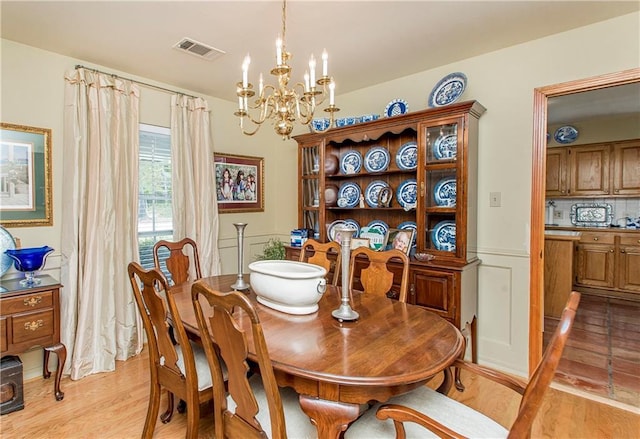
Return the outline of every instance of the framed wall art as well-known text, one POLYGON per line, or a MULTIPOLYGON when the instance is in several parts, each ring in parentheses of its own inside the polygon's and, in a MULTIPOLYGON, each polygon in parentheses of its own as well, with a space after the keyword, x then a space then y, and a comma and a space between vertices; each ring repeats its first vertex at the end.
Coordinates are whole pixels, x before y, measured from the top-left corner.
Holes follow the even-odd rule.
POLYGON ((51 129, 4 123, 0 123, 0 224, 6 227, 49 226, 53 225, 52 212, 51 129))
POLYGON ((259 157, 214 153, 214 159, 216 186, 216 197, 220 213, 247 212, 259 212, 264 211, 264 159, 259 157))

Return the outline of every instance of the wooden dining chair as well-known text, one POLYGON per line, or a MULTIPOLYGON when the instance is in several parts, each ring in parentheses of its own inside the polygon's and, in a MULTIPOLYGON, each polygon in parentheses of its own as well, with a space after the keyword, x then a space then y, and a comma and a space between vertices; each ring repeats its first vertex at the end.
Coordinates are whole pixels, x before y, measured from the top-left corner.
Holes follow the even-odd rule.
POLYGON ((375 251, 367 247, 360 247, 351 251, 350 262, 350 277, 349 284, 353 289, 356 276, 357 263, 361 263, 359 256, 365 256, 368 261, 368 265, 361 270, 359 274, 359 280, 365 293, 371 293, 386 296, 392 288, 394 277, 394 272, 390 270, 387 264, 392 259, 399 259, 402 263, 402 269, 400 289, 398 299, 401 302, 407 302, 409 274, 409 259, 407 255, 400 250, 394 249, 383 251, 375 251))
MULTIPOLYGON (((418 438, 429 437, 428 432, 444 438, 483 437, 497 438, 501 437, 514 438, 526 438, 530 436, 532 424, 543 401, 543 397, 554 376, 572 326, 580 299, 580 292, 571 292, 557 327, 541 360, 528 383, 493 369, 457 359, 453 366, 458 367, 507 387, 522 395, 517 415, 509 430, 481 413, 455 400, 424 386, 404 395, 395 398, 378 408, 376 416, 381 420, 391 419, 394 423, 380 422, 377 425, 379 435, 392 436, 395 427, 396 438, 418 438)), ((362 422, 370 432, 373 413, 367 413, 350 428, 345 438, 357 438, 359 433, 358 424, 362 422)))
POLYGON ((333 268, 333 279, 329 282, 333 285, 336 285, 340 276, 341 270, 341 247, 337 242, 333 241, 326 243, 321 243, 313 239, 308 239, 302 246, 299 259, 300 262, 306 262, 326 268, 328 276, 333 268))
POLYGON ((212 381, 205 352, 199 345, 189 341, 164 275, 157 269, 146 270, 136 262, 131 262, 128 266, 128 272, 135 299, 142 318, 149 350, 150 370, 150 396, 142 438, 152 438, 160 404, 161 393, 164 388, 168 393, 168 407, 160 417, 163 423, 170 422, 174 409, 174 394, 187 403, 187 438, 197 438, 200 413, 200 404, 212 400, 212 381), (171 328, 178 344, 172 341, 171 328))
POLYGON ((297 393, 290 388, 278 388, 259 317, 246 295, 237 291, 222 293, 213 289, 201 282, 195 282, 192 287, 192 299, 198 325, 212 375, 214 403, 215 438, 265 438, 268 431, 272 439, 285 438, 317 438, 317 431, 300 407, 297 393), (259 374, 250 374, 247 347, 247 338, 240 321, 250 321, 252 341, 256 351, 259 374), (223 372, 220 357, 228 371, 228 397, 225 392, 223 372))
POLYGON ((197 246, 195 242, 189 238, 184 238, 177 242, 163 240, 156 242, 153 248, 154 264, 156 269, 165 272, 164 268, 170 275, 172 285, 179 285, 189 281, 193 281, 202 277, 197 246))

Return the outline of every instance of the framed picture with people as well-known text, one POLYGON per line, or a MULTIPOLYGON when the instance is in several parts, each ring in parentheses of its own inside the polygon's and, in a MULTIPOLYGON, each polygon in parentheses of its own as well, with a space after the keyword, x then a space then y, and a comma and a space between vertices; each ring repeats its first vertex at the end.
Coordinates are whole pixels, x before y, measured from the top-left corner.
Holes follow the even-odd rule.
POLYGON ((415 231, 414 229, 395 229, 391 228, 393 229, 389 229, 388 234, 387 244, 385 250, 397 249, 405 253, 405 254, 409 254, 410 249, 413 238, 415 231))
POLYGON ((264 159, 260 157, 214 153, 214 160, 216 189, 215 187, 219 213, 246 212, 255 212, 264 211, 264 159))

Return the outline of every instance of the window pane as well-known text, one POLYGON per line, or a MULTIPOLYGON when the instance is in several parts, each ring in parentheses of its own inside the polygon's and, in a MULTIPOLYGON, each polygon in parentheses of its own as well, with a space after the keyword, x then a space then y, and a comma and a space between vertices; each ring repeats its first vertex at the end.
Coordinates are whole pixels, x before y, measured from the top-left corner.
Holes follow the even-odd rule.
POLYGON ((139 247, 141 264, 146 268, 153 268, 153 245, 159 240, 163 239, 172 240, 172 206, 171 153, 170 144, 171 146, 170 129, 162 127, 140 124, 139 165, 139 192, 138 225, 139 247))

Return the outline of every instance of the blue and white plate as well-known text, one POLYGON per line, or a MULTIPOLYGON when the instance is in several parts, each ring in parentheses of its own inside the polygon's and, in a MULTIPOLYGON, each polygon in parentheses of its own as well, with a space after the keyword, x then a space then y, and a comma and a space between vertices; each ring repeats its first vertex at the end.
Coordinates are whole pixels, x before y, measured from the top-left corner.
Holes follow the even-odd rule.
POLYGON ((456 225, 454 221, 449 220, 445 220, 436 224, 431 234, 431 240, 437 250, 451 251, 455 251, 456 247, 456 225))
POLYGON ((351 208, 357 206, 359 203, 361 194, 361 190, 359 186, 355 183, 351 182, 347 182, 342 184, 339 189, 338 194, 338 200, 345 199, 344 206, 339 206, 342 207, 351 208))
POLYGON ((374 220, 367 224, 368 230, 375 229, 379 231, 384 235, 386 235, 389 229, 389 226, 384 221, 378 220, 374 220))
POLYGON ((395 99, 388 103, 385 109, 384 113, 386 117, 391 117, 406 114, 408 111, 408 104, 405 100, 399 99, 395 99))
POLYGON ((380 191, 384 188, 390 187, 385 181, 379 180, 374 180, 367 185, 364 196, 366 202, 369 206, 374 208, 378 206, 378 202, 380 191))
POLYGON ((329 224, 327 228, 327 234, 329 238, 330 241, 334 241, 336 237, 337 229, 339 229, 347 227, 346 221, 344 220, 336 220, 329 224))
POLYGON ((13 263, 13 259, 12 259, 4 252, 7 250, 11 250, 15 249, 15 241, 11 233, 5 228, 0 226, 0 276, 4 275, 5 272, 10 268, 13 263))
POLYGON ((438 160, 444 160, 455 159, 457 154, 457 134, 453 134, 441 135, 435 141, 433 145, 433 153, 434 157, 438 160))
POLYGON ((340 161, 340 169, 343 174, 354 174, 359 172, 362 166, 362 156, 358 151, 354 150, 348 150, 342 157, 340 161))
POLYGON ((456 101, 463 93, 466 87, 467 81, 466 75, 460 72, 455 72, 446 76, 439 81, 432 90, 429 97, 428 102, 428 107, 439 107, 448 105, 456 101))
POLYGON ((408 179, 401 183, 398 187, 396 191, 396 197, 399 204, 403 207, 415 207, 417 200, 417 183, 415 179, 408 179))
POLYGON ((411 221, 401 222, 397 227, 398 229, 403 230, 414 230, 413 238, 412 241, 411 246, 414 247, 416 246, 417 234, 417 225, 415 222, 411 221))
POLYGON ((434 189, 434 200, 437 206, 448 207, 454 207, 456 204, 456 179, 453 177, 442 178, 435 186, 434 189))
POLYGON ((554 134, 554 138, 557 143, 564 144, 568 144, 573 142, 577 139, 578 135, 578 131, 575 127, 568 125, 560 127, 556 130, 554 134))
POLYGON ((395 158, 397 167, 402 170, 413 170, 417 168, 417 143, 413 141, 404 144, 398 151, 395 158))
POLYGON ((345 219, 344 222, 344 226, 352 228, 356 230, 356 231, 353 236, 355 238, 359 236, 360 230, 360 226, 358 222, 353 219, 345 219))
POLYGON ((385 171, 388 167, 390 163, 390 155, 387 149, 380 146, 376 146, 369 149, 365 155, 364 160, 364 166, 367 172, 380 172, 385 171))

